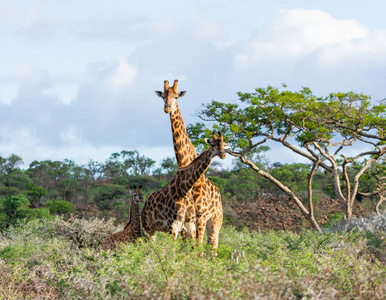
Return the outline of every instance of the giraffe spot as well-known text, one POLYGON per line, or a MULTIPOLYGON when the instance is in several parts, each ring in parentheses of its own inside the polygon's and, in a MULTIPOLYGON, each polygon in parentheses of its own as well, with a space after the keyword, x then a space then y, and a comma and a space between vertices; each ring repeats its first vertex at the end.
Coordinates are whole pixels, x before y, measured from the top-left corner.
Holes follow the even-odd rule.
POLYGON ((173 196, 176 192, 176 187, 177 186, 173 185, 170 187, 170 191, 173 196))

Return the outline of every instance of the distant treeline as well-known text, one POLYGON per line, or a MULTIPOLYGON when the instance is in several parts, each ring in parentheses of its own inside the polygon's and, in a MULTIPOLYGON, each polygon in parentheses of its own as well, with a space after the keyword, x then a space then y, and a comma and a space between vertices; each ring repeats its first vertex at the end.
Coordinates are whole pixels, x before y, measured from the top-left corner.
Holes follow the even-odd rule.
MULTIPOLYGON (((128 216, 129 207, 128 190, 132 186, 142 184, 146 195, 166 185, 177 169, 177 164, 175 158, 166 158, 162 160, 159 168, 155 168, 155 161, 150 158, 143 156, 137 151, 123 151, 113 154, 103 163, 91 160, 83 165, 78 165, 72 160, 54 161, 48 160, 32 162, 27 169, 18 168, 23 162, 21 157, 14 154, 7 158, 0 158, 0 227, 5 228, 19 219, 49 218, 53 214, 88 210, 92 207, 98 210, 103 216, 108 217, 114 216, 120 221, 124 221, 128 216)), ((276 186, 246 166, 235 161, 231 170, 220 170, 215 162, 206 174, 214 184, 220 189, 224 203, 239 201, 250 201, 258 197, 275 196, 282 194, 276 186)), ((285 164, 277 163, 269 164, 263 158, 264 164, 259 165, 289 187, 301 197, 307 195, 307 175, 310 170, 310 165, 299 163, 285 164)), ((313 187, 314 191, 314 201, 334 196, 330 178, 326 172, 318 171, 315 176, 313 187)), ((368 178, 366 183, 371 185, 371 178, 368 178)))

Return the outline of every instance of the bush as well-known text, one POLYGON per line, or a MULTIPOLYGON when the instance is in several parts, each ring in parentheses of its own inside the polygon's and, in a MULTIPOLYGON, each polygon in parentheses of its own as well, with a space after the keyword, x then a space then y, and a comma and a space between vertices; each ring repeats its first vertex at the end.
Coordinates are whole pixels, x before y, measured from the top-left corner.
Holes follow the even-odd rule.
POLYGON ((104 186, 94 186, 91 190, 94 201, 97 206, 101 207, 102 210, 111 209, 112 203, 113 200, 122 198, 126 197, 128 193, 125 187, 124 186, 116 185, 108 185, 104 186))
POLYGON ((53 200, 47 202, 46 207, 48 207, 50 213, 53 214, 58 214, 74 212, 75 211, 75 207, 74 206, 71 202, 59 200, 53 200))
POLYGON ((123 244, 113 251, 100 252, 84 247, 81 252, 70 239, 79 238, 77 231, 81 230, 83 239, 88 239, 106 229, 107 222, 95 219, 93 220, 75 219, 67 221, 57 218, 50 222, 32 221, 11 226, 7 231, 0 233, 0 298, 13 299, 43 298, 70 299, 254 299, 382 299, 386 292, 386 280, 385 266, 374 260, 366 248, 363 232, 327 232, 322 234, 306 231, 299 234, 288 232, 273 232, 261 233, 244 231, 240 232, 231 227, 221 229, 217 259, 213 260, 211 247, 192 247, 193 241, 184 241, 179 237, 175 242, 169 234, 157 233, 156 242, 151 242, 123 244), (201 251, 205 252, 202 259, 198 256, 201 251))
POLYGON ((353 231, 360 230, 367 231, 373 233, 381 232, 386 233, 386 214, 375 214, 367 218, 351 218, 350 220, 343 222, 339 222, 341 223, 335 222, 328 230, 335 231, 350 231, 355 230, 353 231))
POLYGON ((20 195, 12 196, 5 200, 3 205, 5 213, 9 216, 13 216, 16 215, 16 211, 19 209, 25 208, 29 206, 30 204, 29 200, 22 194, 18 194, 20 195))
POLYGON ((88 220, 84 219, 77 218, 73 218, 66 220, 62 217, 57 217, 50 225, 54 236, 62 236, 76 244, 78 248, 82 248, 89 247, 94 248, 98 247, 105 238, 110 234, 114 232, 117 228, 113 225, 114 219, 112 218, 105 222, 104 219, 93 218, 88 220))
POLYGON ((22 208, 24 209, 19 209, 17 212, 16 217, 20 219, 24 219, 27 221, 29 221, 37 219, 50 219, 51 217, 49 209, 45 208, 33 209, 26 208, 22 208))
POLYGON ((339 212, 334 214, 328 215, 328 220, 324 225, 325 228, 327 228, 338 222, 339 222, 343 219, 344 215, 344 212, 339 212))
POLYGON ((6 213, 2 212, 0 212, 0 229, 3 229, 7 227, 8 223, 8 217, 6 213))

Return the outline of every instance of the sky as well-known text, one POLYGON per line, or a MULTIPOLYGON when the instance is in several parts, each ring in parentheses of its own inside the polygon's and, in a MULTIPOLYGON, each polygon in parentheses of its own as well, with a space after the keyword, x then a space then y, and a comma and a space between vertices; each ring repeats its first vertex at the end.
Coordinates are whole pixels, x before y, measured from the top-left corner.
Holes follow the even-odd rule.
MULTIPOLYGON (((293 91, 307 85, 317 96, 326 96, 330 93, 353 91, 371 95, 374 102, 386 98, 386 1, 326 0, 269 0, 212 1, 208 0, 161 1, 75 0, 0 0, 0 157, 16 154, 23 158, 25 168, 33 161, 70 159, 79 164, 92 160, 103 162, 113 153, 125 150, 136 150, 160 163, 164 158, 174 156, 169 116, 163 112, 163 101, 153 91, 163 89, 163 81, 179 79, 179 90, 186 90, 187 94, 179 100, 179 106, 186 125, 200 121, 196 114, 201 105, 212 101, 237 102, 237 92, 253 92, 255 88, 270 85, 280 87, 283 82, 293 91)), ((292 162, 298 159, 282 148, 274 148, 267 154, 270 161, 292 162)))

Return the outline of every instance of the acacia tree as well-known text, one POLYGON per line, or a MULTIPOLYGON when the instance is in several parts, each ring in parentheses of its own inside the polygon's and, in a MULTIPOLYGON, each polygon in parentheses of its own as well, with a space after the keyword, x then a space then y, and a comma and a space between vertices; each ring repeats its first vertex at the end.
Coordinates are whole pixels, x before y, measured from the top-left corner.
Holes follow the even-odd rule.
POLYGON ((89 179, 92 184, 96 183, 98 178, 101 176, 102 170, 102 164, 98 162, 91 159, 84 165, 83 166, 84 172, 88 174, 89 179))
POLYGON ((31 163, 27 172, 33 180, 36 186, 40 186, 46 189, 53 189, 60 194, 64 201, 69 201, 79 188, 80 183, 82 178, 81 174, 82 168, 78 166, 71 160, 66 159, 63 161, 55 161, 47 160, 39 162, 40 161, 34 161, 31 163))
POLYGON ((374 162, 364 176, 362 182, 365 181, 361 189, 358 193, 362 196, 373 197, 377 197, 378 201, 375 207, 376 213, 380 213, 380 206, 382 202, 386 200, 386 157, 382 157, 384 158, 379 162, 374 162))
POLYGON ((139 154, 138 150, 130 151, 123 150, 120 152, 112 153, 109 159, 107 159, 105 163, 102 167, 102 171, 107 178, 111 178, 119 176, 123 176, 122 177, 131 175, 135 176, 142 175, 149 175, 155 163, 155 161, 145 156, 139 154))
POLYGON ((8 194, 9 198, 11 196, 11 192, 10 188, 11 184, 10 180, 11 174, 15 172, 15 171, 23 162, 22 158, 14 154, 11 154, 8 158, 4 158, 0 157, 0 175, 4 176, 6 178, 8 190, 8 194))
MULTIPOLYGON (((198 115, 202 120, 215 122, 214 129, 221 130, 233 148, 227 153, 238 158, 261 175, 275 184, 295 201, 305 217, 317 228, 312 213, 312 206, 307 210, 302 204, 300 200, 294 193, 268 173, 263 171, 250 159, 259 147, 270 141, 292 150, 296 154, 308 159, 313 165, 311 173, 308 177, 309 197, 312 197, 311 183, 313 173, 318 165, 332 175, 334 191, 338 199, 345 204, 345 218, 351 218, 353 205, 358 189, 359 179, 372 163, 378 160, 385 154, 386 106, 381 104, 373 105, 368 96, 351 92, 347 93, 333 93, 326 97, 315 97, 309 88, 303 88, 299 91, 293 92, 268 86, 267 88, 258 88, 252 93, 238 93, 240 104, 213 101, 208 104, 204 104, 198 115), (361 164, 361 168, 357 171, 352 180, 348 175, 348 167, 353 164, 361 164)), ((203 123, 187 126, 191 137, 197 143, 202 142, 202 138, 211 131, 203 123)), ((308 205, 312 205, 312 198, 308 205)))

